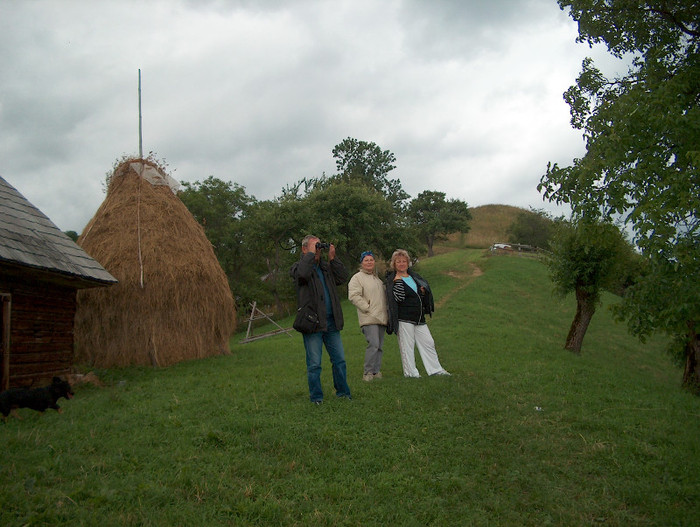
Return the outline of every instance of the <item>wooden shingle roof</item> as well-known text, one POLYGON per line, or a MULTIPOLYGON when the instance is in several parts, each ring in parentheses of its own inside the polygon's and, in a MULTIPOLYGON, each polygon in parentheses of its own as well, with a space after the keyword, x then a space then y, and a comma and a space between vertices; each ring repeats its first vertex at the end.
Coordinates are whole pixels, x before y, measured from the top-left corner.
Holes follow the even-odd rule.
POLYGON ((114 284, 117 280, 65 234, 47 217, 4 179, 0 176, 0 265, 16 268, 26 268, 49 273, 47 276, 56 275, 75 283, 77 287, 85 287, 114 284))

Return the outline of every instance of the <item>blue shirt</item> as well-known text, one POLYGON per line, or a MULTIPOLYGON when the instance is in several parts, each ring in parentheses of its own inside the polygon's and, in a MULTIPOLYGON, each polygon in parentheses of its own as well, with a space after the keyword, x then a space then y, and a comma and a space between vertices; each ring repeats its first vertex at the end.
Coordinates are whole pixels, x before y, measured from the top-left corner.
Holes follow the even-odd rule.
POLYGON ((402 277, 402 279, 414 292, 418 293, 418 287, 413 277, 409 276, 407 277, 402 277))
POLYGON ((327 319, 333 319, 332 304, 330 297, 330 293, 327 286, 324 274, 319 265, 315 265, 314 268, 323 286, 324 292, 324 297, 326 308, 326 313, 327 319))

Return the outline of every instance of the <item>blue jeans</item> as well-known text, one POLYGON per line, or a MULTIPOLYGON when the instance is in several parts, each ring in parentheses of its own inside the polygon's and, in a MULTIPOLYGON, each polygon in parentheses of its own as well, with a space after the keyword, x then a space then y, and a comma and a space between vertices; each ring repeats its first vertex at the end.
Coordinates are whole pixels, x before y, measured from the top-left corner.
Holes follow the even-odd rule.
POLYGON ((337 397, 350 397, 350 390, 347 383, 346 361, 344 355, 344 351, 340 333, 335 327, 331 318, 326 331, 303 335, 306 357, 307 373, 310 396, 310 400, 314 402, 323 400, 323 393, 321 383, 321 365, 322 353, 324 344, 329 355, 332 366, 333 381, 337 397))

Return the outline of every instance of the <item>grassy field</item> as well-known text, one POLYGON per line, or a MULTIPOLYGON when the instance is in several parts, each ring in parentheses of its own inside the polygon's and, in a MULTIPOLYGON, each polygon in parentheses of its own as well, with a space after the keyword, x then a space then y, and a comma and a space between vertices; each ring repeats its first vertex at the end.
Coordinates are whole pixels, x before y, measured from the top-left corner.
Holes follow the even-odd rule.
POLYGON ((612 321, 605 305, 616 300, 610 295, 593 318, 580 358, 562 350, 575 302, 552 297, 544 266, 534 259, 517 257, 483 258, 480 251, 455 250, 420 263, 419 270, 434 286, 438 308, 430 324, 441 360, 453 377, 403 379, 395 337, 387 337, 382 380, 361 382, 364 345, 353 307, 346 303, 344 339, 353 401, 333 398, 328 360, 324 358, 325 405, 309 404, 301 337, 281 335, 241 345, 236 334, 230 356, 185 363, 169 368, 98 371, 106 387, 80 386, 73 400, 61 402, 65 413, 21 411, 23 420, 11 419, 0 427, 0 525, 96 525, 183 526, 222 525, 421 526, 464 525, 487 526, 541 525, 695 526, 700 515, 700 400, 679 389, 682 372, 668 361, 661 339, 642 345, 612 321))

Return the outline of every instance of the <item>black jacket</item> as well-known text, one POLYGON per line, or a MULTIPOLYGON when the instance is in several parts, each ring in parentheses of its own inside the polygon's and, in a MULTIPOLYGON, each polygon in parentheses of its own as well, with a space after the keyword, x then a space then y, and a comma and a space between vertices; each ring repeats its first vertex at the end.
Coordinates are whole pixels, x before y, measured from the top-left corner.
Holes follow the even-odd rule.
MULTIPOLYGON (((318 316, 320 324, 317 331, 326 331, 327 327, 326 318, 326 308, 323 285, 315 270, 315 254, 307 251, 298 262, 294 263, 290 269, 290 276, 294 279, 297 292, 298 309, 308 304, 318 316)), ((338 257, 328 262, 320 260, 319 265, 324 276, 330 297, 335 325, 337 330, 343 329, 344 321, 340 300, 336 288, 348 280, 348 272, 338 257)))
POLYGON ((394 292, 395 285, 394 280, 396 272, 388 272, 386 280, 386 288, 387 304, 389 313, 387 329, 387 334, 396 333, 398 329, 398 324, 399 320, 418 324, 425 323, 425 315, 431 315, 434 311, 434 298, 428 282, 409 268, 407 273, 417 282, 419 293, 415 292, 402 281, 396 285, 404 290, 405 298, 401 303, 397 302, 394 292), (425 289, 421 295, 421 288, 425 289))

